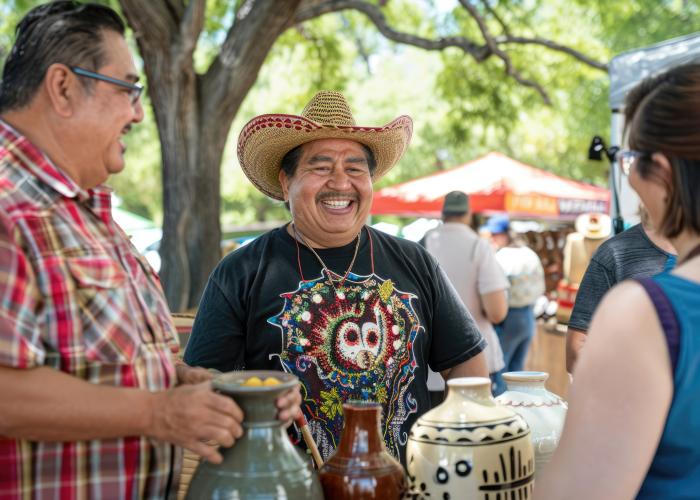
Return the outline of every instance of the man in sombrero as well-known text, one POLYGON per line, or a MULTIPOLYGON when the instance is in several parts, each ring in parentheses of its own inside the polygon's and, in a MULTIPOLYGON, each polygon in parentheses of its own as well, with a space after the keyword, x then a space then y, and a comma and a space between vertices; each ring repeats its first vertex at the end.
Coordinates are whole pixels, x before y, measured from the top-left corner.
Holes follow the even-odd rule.
POLYGON ((343 422, 342 404, 349 400, 375 401, 383 405, 383 433, 388 450, 403 461, 409 428, 430 406, 426 382, 428 365, 447 379, 464 376, 488 376, 483 350, 485 343, 470 315, 434 258, 418 244, 382 233, 365 225, 373 198, 373 184, 396 164, 409 145, 413 121, 404 115, 381 127, 357 126, 344 96, 337 92, 319 91, 299 116, 272 114, 257 116, 246 125, 239 136, 238 155, 243 170, 256 187, 266 195, 287 202, 292 220, 282 227, 269 232, 225 257, 212 273, 202 299, 184 358, 188 364, 226 371, 244 369, 277 369, 298 375, 302 388, 302 407, 321 455, 325 460, 337 446, 343 422))

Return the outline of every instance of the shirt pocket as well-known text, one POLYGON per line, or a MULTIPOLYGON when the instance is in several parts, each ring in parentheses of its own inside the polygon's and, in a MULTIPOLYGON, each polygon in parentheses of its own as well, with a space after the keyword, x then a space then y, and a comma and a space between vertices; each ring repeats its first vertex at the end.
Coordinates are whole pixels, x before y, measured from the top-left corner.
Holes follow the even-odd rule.
POLYGON ((75 304, 82 329, 82 339, 87 361, 109 364, 132 364, 137 356, 140 342, 136 328, 129 310, 128 291, 128 279, 124 270, 108 256, 90 255, 91 256, 66 258, 65 263, 75 284, 75 304))
POLYGON ((143 312, 149 315, 149 321, 158 321, 153 327, 155 336, 157 342, 163 342, 167 344, 172 353, 177 353, 180 349, 178 337, 164 293, 159 276, 154 270, 146 258, 142 255, 134 252, 134 256, 138 262, 143 273, 148 283, 147 311, 143 312))

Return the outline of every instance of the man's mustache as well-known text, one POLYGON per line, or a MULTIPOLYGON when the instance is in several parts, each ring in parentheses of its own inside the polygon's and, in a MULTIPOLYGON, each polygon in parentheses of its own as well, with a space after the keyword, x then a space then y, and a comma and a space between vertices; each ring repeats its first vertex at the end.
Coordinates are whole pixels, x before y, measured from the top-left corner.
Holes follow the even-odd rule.
POLYGON ((317 195, 316 200, 319 201, 337 200, 341 199, 344 200, 349 199, 353 201, 359 202, 359 196, 356 192, 351 193, 335 192, 322 192, 317 195))

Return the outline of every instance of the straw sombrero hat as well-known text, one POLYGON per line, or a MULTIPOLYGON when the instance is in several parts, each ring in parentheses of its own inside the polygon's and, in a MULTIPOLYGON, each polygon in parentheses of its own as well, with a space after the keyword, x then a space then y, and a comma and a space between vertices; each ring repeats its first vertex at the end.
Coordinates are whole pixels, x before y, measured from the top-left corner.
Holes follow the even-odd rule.
POLYGON ((283 201, 283 192, 278 179, 282 158, 291 150, 300 145, 319 139, 337 138, 354 140, 369 147, 375 155, 377 165, 373 179, 378 180, 395 165, 404 153, 410 141, 412 130, 412 119, 407 116, 401 116, 381 127, 356 126, 355 121, 345 98, 341 93, 332 91, 320 91, 310 101, 299 116, 282 114, 267 114, 256 117, 246 124, 240 134, 238 142, 238 158, 244 173, 259 190, 273 198, 283 201))
POLYGON ((612 229, 610 216, 600 213, 586 213, 578 216, 575 223, 576 232, 582 234, 585 238, 594 239, 598 239, 607 238, 611 233, 612 229))

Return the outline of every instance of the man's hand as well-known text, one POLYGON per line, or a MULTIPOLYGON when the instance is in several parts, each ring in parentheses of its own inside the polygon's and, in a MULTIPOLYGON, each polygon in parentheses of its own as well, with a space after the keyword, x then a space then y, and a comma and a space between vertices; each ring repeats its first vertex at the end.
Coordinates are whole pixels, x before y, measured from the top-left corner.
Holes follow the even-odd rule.
POLYGON ((211 380, 213 376, 212 372, 202 367, 191 367, 179 359, 175 364, 178 383, 178 385, 185 384, 196 384, 211 380))
POLYGON ((300 406, 301 402, 301 395, 299 385, 282 394, 277 400, 276 403, 278 410, 278 419, 286 424, 288 427, 294 419, 301 414, 301 410, 300 406))
POLYGON ((189 384, 153 394, 150 423, 147 428, 145 434, 156 439, 172 443, 186 448, 213 463, 221 463, 223 458, 216 447, 205 443, 210 440, 224 447, 234 446, 235 441, 243 435, 242 423, 244 416, 237 404, 229 397, 216 394, 212 389, 209 381, 193 385, 189 384))

